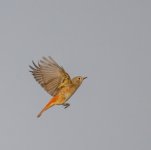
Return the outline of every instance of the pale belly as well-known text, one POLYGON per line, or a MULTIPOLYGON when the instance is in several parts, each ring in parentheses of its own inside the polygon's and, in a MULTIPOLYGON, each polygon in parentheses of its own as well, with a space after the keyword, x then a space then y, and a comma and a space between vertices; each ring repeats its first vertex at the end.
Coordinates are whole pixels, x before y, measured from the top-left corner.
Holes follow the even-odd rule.
POLYGON ((68 100, 69 100, 70 97, 75 93, 76 89, 73 87, 64 87, 59 93, 60 100, 60 104, 61 102, 62 104, 66 102, 68 100))

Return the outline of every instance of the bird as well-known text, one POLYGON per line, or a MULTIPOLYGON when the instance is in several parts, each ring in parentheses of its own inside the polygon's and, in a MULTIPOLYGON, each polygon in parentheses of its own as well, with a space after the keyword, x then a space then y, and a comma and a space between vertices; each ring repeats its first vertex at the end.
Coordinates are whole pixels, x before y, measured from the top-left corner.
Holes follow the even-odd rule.
POLYGON ((30 69, 30 71, 35 79, 41 86, 46 92, 52 96, 48 102, 38 114, 37 116, 38 118, 47 110, 53 106, 57 105, 61 105, 64 106, 65 109, 70 106, 70 103, 67 102, 70 98, 76 91, 87 77, 83 76, 78 76, 72 78, 72 80, 69 74, 68 74, 62 66, 58 65, 58 63, 50 56, 46 57, 42 57, 38 63, 36 65, 34 61, 32 61, 33 65, 29 65, 30 69))

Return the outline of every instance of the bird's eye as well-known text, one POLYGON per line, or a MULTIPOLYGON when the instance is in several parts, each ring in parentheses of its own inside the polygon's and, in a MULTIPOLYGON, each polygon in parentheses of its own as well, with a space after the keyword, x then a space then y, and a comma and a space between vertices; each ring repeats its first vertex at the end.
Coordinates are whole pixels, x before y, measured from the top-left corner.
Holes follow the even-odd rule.
POLYGON ((80 76, 78 79, 80 80, 80 76))

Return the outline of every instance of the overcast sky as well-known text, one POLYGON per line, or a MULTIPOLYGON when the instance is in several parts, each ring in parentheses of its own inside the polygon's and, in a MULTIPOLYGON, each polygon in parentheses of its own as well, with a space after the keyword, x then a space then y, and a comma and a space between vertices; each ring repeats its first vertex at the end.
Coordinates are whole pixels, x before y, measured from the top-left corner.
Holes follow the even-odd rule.
POLYGON ((89 1, 79 0, 7 0, 0 0, 0 61, 1 75, 0 87, 1 91, 0 98, 0 149, 4 150, 102 150, 151 150, 151 47, 151 2, 146 0, 142 1, 130 0, 93 0, 89 1), (36 82, 29 72, 29 66, 33 59, 36 63, 43 56, 51 56, 73 77, 77 75, 83 75, 88 77, 70 100, 71 106, 65 109, 61 106, 54 107, 45 112, 41 118, 37 119, 36 115, 51 97, 36 82))

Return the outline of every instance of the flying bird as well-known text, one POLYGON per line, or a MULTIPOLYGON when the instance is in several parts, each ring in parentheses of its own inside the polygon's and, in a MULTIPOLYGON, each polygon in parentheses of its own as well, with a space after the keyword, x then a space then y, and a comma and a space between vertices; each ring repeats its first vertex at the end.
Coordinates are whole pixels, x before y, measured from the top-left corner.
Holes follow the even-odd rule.
POLYGON ((32 69, 30 71, 34 77, 37 82, 43 87, 46 92, 52 96, 52 97, 49 101, 40 112, 37 116, 39 118, 43 113, 44 112, 50 108, 55 105, 63 105, 65 109, 71 105, 68 103, 67 102, 71 96, 72 96, 82 83, 84 79, 88 78, 87 77, 81 76, 77 76, 71 79, 71 78, 68 73, 64 70, 64 68, 58 65, 57 62, 52 59, 52 57, 48 56, 50 57, 43 57, 36 65, 32 60, 33 66, 28 66, 32 69))

